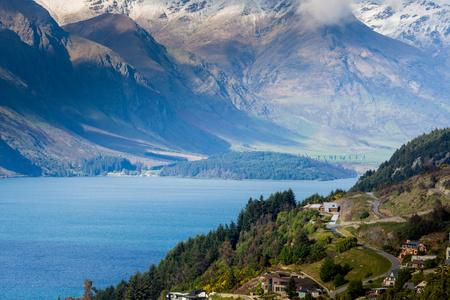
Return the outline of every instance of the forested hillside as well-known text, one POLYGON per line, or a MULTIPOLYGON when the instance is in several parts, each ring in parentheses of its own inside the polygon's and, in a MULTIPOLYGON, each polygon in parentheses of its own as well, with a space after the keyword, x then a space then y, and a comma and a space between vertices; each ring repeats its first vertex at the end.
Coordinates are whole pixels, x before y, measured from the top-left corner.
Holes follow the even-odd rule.
POLYGON ((81 159, 74 162, 50 160, 46 162, 46 169, 42 175, 47 176, 60 177, 85 176, 104 176, 111 172, 123 172, 126 174, 140 174, 142 166, 140 163, 134 164, 127 159, 122 157, 112 156, 104 156, 100 155, 90 159, 81 159))
MULTIPOLYGON (((158 266, 152 265, 149 270, 143 273, 137 272, 127 281, 123 281, 116 286, 109 287, 96 293, 95 299, 157 299, 161 292, 169 290, 185 291, 194 288, 203 288, 208 291, 229 292, 243 283, 259 274, 265 268, 280 263, 284 265, 313 263, 321 260, 327 256, 327 247, 331 243, 333 234, 323 230, 325 218, 319 216, 319 211, 311 210, 304 211, 297 205, 293 192, 290 190, 272 195, 267 199, 249 199, 248 203, 238 216, 236 223, 232 221, 229 225, 220 225, 217 229, 180 243, 168 253, 165 259, 161 260, 158 266), (142 298, 135 296, 140 294, 142 298)), ((347 272, 351 269, 347 266, 347 272)))
POLYGON ((355 171, 345 169, 340 166, 318 161, 304 156, 298 156, 284 153, 266 152, 231 152, 225 154, 212 156, 204 160, 178 163, 173 166, 168 166, 163 168, 160 173, 161 176, 178 176, 196 178, 213 178, 242 180, 243 179, 280 180, 330 180, 342 178, 347 178, 356 176, 355 171))
POLYGON ((385 183, 399 182, 415 175, 425 170, 438 168, 445 164, 450 164, 450 127, 443 129, 436 129, 428 134, 424 134, 412 140, 404 145, 393 154, 389 161, 382 163, 377 171, 369 170, 361 177, 359 181, 350 191, 369 191, 385 183))

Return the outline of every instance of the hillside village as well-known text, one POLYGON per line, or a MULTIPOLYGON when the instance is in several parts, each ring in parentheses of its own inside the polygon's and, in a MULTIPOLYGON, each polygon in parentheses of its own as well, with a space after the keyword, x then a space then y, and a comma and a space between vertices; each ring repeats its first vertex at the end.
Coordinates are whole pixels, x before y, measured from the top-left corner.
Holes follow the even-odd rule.
MULTIPOLYGON (((405 277, 399 279, 399 274, 408 272, 410 281, 415 276, 425 279, 425 274, 434 274, 438 255, 427 254, 427 248, 424 243, 410 240, 406 240, 399 250, 399 253, 397 257, 398 263, 399 268, 392 268, 384 274, 371 279, 365 279, 364 284, 371 284, 375 280, 381 281, 379 287, 366 288, 366 299, 380 299, 381 295, 385 294, 388 289, 399 285, 398 280, 404 281, 400 286, 404 290, 410 290, 419 295, 427 285, 426 279, 419 282, 405 281, 405 277)), ((283 268, 274 268, 273 270, 265 272, 257 278, 260 282, 260 289, 259 294, 254 290, 246 292, 246 295, 236 294, 232 297, 239 297, 257 300, 269 298, 272 299, 309 299, 313 298, 322 299, 333 298, 337 296, 336 292, 324 286, 304 273, 297 273, 291 269, 283 268), (260 296, 271 295, 270 297, 262 297, 260 296), (293 287, 293 292, 288 289, 293 287), (292 287, 288 286, 292 283, 292 287)), ((332 213, 333 217, 330 221, 330 225, 334 225, 338 218, 340 206, 334 202, 322 202, 324 203, 311 204, 309 203, 302 208, 305 210, 315 210, 327 213, 332 213)), ((211 296, 206 291, 202 290, 203 294, 197 294, 198 298, 193 298, 192 294, 198 290, 193 290, 191 294, 170 293, 166 295, 177 295, 175 298, 171 296, 166 300, 201 300, 206 299, 211 296)), ((444 265, 448 268, 450 265, 450 247, 447 247, 444 265)), ((211 293, 212 296, 222 294, 211 293)), ((450 243, 450 233, 447 242, 450 243)))
POLYGON ((137 271, 129 280, 96 292, 94 300, 125 299, 135 299, 184 300, 200 298, 224 299, 241 298, 246 300, 287 299, 356 299, 360 298, 388 300, 413 299, 450 299, 450 198, 448 194, 450 178, 450 129, 443 129, 416 138, 395 152, 390 161, 383 163, 377 171, 369 171, 361 177, 357 184, 347 192, 338 189, 325 196, 315 194, 299 202, 291 189, 273 194, 269 198, 249 199, 247 204, 230 224, 220 224, 217 229, 177 244, 157 266, 153 264, 148 271, 141 273, 137 271), (409 203, 410 209, 395 210, 397 206, 408 207, 409 203))

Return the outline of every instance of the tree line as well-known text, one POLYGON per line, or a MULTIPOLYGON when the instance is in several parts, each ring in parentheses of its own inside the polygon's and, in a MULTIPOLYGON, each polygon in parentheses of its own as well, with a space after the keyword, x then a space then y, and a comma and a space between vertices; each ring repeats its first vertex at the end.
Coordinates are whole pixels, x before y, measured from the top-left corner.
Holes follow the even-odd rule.
POLYGON ((232 179, 240 180, 245 179, 278 180, 329 180, 356 176, 355 171, 345 169, 340 166, 318 161, 308 157, 274 152, 232 152, 220 155, 215 155, 203 160, 187 162, 181 162, 174 165, 163 167, 160 173, 161 176, 176 176, 196 178, 209 178, 232 179))
POLYGON ((140 162, 133 164, 127 159, 122 157, 102 155, 97 156, 89 159, 80 159, 75 162, 55 160, 49 160, 45 162, 45 168, 43 172, 43 176, 60 177, 87 176, 104 176, 111 172, 125 172, 125 174, 139 174, 144 166, 140 162))
POLYGON ((292 190, 272 194, 267 200, 262 197, 258 199, 250 198, 247 204, 238 215, 237 222, 232 221, 228 224, 220 225, 215 229, 206 234, 201 234, 179 243, 159 262, 158 266, 152 265, 149 270, 143 273, 137 272, 127 281, 123 280, 116 286, 111 286, 97 292, 94 299, 156 299, 171 290, 186 291, 195 288, 201 288, 208 291, 229 292, 267 267, 278 263, 287 264, 295 263, 300 264, 318 261, 326 257, 326 245, 330 242, 331 238, 318 241, 308 239, 308 235, 323 227, 324 223, 318 211, 312 210, 303 211, 296 201, 292 190))
POLYGON ((424 171, 432 170, 450 162, 449 150, 450 148, 450 127, 443 129, 434 129, 431 133, 422 135, 401 146, 392 156, 389 161, 382 163, 376 172, 372 170, 367 171, 363 176, 361 176, 358 182, 350 191, 370 191, 383 184, 402 181, 424 171))

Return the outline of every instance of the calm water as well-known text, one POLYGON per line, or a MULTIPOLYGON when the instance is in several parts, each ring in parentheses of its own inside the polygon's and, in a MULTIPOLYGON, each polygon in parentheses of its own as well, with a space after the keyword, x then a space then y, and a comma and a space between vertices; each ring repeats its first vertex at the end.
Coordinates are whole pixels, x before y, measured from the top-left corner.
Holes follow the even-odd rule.
POLYGON ((250 197, 257 198, 262 194, 266 199, 270 194, 292 188, 298 201, 314 193, 326 194, 337 188, 349 189, 357 179, 348 179, 323 182, 283 181, 241 181, 199 180, 172 178, 127 178, 97 177, 93 178, 25 178, 0 180, 0 299, 55 299, 59 296, 64 298, 70 295, 75 297, 82 296, 83 279, 88 278, 94 281, 94 286, 101 288, 117 283, 123 278, 128 279, 138 268, 142 273, 153 263, 157 263, 180 241, 216 228, 220 223, 228 223, 235 219, 250 197))

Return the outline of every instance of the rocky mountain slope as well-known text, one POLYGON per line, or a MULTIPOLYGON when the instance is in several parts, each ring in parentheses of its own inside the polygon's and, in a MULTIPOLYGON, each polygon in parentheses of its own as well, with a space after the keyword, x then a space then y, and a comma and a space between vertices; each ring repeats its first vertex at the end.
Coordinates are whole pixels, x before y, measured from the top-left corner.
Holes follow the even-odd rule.
POLYGON ((2 94, 1 100, 2 112, 1 124, 3 140, 39 165, 48 159, 75 158, 91 156, 100 150, 98 145, 125 151, 134 148, 174 147, 159 136, 165 130, 183 130, 187 125, 174 116, 174 112, 163 98, 129 65, 124 62, 119 56, 108 49, 85 39, 71 37, 57 25, 44 9, 30 1, 3 1, 0 5, 0 39, 2 43, 0 67, 2 94))
MULTIPOLYGON (((268 139, 275 144, 283 140, 270 133, 262 126, 256 127, 251 120, 244 112, 252 109, 256 112, 264 113, 264 107, 257 101, 260 97, 252 92, 239 81, 225 73, 214 65, 208 63, 191 53, 178 49, 163 46, 155 41, 148 33, 128 17, 117 14, 106 14, 88 20, 64 26, 64 30, 78 36, 83 37, 100 44, 112 50, 133 67, 163 95, 183 120, 213 134, 234 141, 238 140, 250 142, 259 139, 268 139), (237 126, 242 126, 239 130, 237 126)), ((183 145, 187 149, 189 145, 183 145)))
MULTIPOLYGON (((448 125, 449 114, 448 101, 449 89, 447 68, 442 68, 437 61, 417 49, 373 32, 353 16, 349 6, 329 6, 317 1, 271 0, 244 1, 204 0, 174 1, 150 0, 89 1, 77 0, 66 7, 61 0, 39 0, 62 25, 110 12, 128 15, 151 34, 157 42, 167 46, 179 48, 195 54, 205 61, 217 66, 230 76, 240 82, 252 93, 259 96, 254 102, 244 101, 241 105, 235 101, 240 109, 281 126, 300 146, 284 146, 283 151, 315 151, 321 149, 365 153, 387 148, 391 151, 405 141, 423 132, 448 125)), ((258 147, 271 147, 260 143, 258 147)))
POLYGON ((250 117, 237 109, 236 105, 244 105, 251 95, 237 82, 213 66, 209 65, 191 54, 175 49, 168 50, 156 42, 143 30, 127 17, 109 15, 112 26, 108 36, 105 30, 97 33, 108 37, 110 48, 90 40, 64 31, 41 6, 27 0, 11 1, 0 2, 0 39, 2 46, 0 52, 0 77, 1 97, 0 124, 2 140, 37 165, 44 166, 48 160, 88 158, 104 152, 124 153, 142 156, 148 151, 162 150, 187 151, 206 154, 227 151, 230 144, 217 135, 252 141, 253 132, 260 139, 268 139, 272 142, 283 142, 282 138, 267 134, 263 126, 258 129, 250 117))
POLYGON ((372 29, 382 34, 401 41, 416 47, 450 64, 450 5, 446 4, 439 5, 432 1, 410 0, 403 0, 401 1, 390 1, 384 4, 379 4, 372 2, 366 1, 353 5, 355 16, 372 29))

